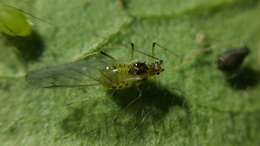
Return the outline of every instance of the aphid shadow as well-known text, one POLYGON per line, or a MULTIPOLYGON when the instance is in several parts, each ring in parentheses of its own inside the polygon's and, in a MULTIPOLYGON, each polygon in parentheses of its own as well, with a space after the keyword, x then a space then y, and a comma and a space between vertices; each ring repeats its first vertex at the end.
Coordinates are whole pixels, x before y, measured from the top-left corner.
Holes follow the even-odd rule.
POLYGON ((159 84, 151 81, 146 81, 141 87, 142 93, 141 97, 137 100, 135 102, 131 103, 133 101, 137 98, 138 94, 138 90, 134 87, 129 88, 118 91, 113 94, 112 99, 120 106, 123 111, 121 112, 127 112, 125 113, 130 114, 135 117, 135 121, 142 121, 142 123, 145 119, 149 119, 154 122, 162 120, 167 114, 169 111, 171 107, 177 106, 185 109, 186 111, 188 108, 185 99, 180 93, 174 93, 170 91, 166 88, 159 84))
POLYGON ((84 117, 85 113, 84 109, 82 108, 77 108, 73 109, 71 113, 64 119, 62 120, 61 124, 61 128, 67 133, 80 133, 81 128, 82 130, 82 125, 80 124, 82 121, 84 117))
MULTIPOLYGON (((105 135, 111 135, 111 133, 115 134, 119 137, 127 137, 128 133, 127 131, 133 131, 131 133, 135 133, 137 137, 145 135, 149 125, 157 123, 160 124, 164 118, 170 110, 172 111, 171 107, 177 107, 182 109, 188 113, 189 109, 187 105, 184 97, 180 94, 170 92, 167 88, 161 86, 153 82, 146 82, 143 86, 142 91, 142 95, 140 99, 130 105, 128 104, 136 98, 138 94, 138 90, 134 87, 118 91, 112 95, 110 91, 108 93, 114 102, 119 106, 118 110, 111 112, 105 110, 105 111, 98 114, 94 111, 95 107, 102 103, 89 104, 88 102, 88 106, 84 104, 83 105, 72 108, 71 113, 60 122, 60 126, 62 130, 62 135, 66 135, 70 134, 75 135, 79 138, 85 139, 87 138, 92 139, 90 138, 96 139, 97 137, 101 137, 105 135), (91 108, 93 111, 89 111, 91 108)), ((109 106, 106 102, 105 105, 101 105, 100 107, 109 106)))
POLYGON ((59 125, 61 129, 61 135, 62 137, 70 135, 76 136, 77 138, 81 138, 85 140, 87 139, 85 138, 94 138, 95 140, 95 136, 98 136, 106 132, 107 129, 115 124, 112 119, 113 119, 112 113, 110 114, 106 113, 100 114, 98 114, 94 111, 87 109, 85 105, 80 106, 72 108, 69 113, 64 119, 60 121, 59 125))
POLYGON ((228 82, 233 89, 238 90, 242 90, 256 86, 260 81, 260 72, 256 70, 249 67, 245 67, 241 69, 239 73, 238 73, 232 77, 227 79, 228 82))
POLYGON ((41 56, 45 46, 43 40, 40 36, 36 31, 33 31, 31 35, 26 37, 14 37, 6 35, 5 36, 6 39, 8 43, 14 46, 18 49, 19 52, 18 53, 26 62, 35 61, 41 56))

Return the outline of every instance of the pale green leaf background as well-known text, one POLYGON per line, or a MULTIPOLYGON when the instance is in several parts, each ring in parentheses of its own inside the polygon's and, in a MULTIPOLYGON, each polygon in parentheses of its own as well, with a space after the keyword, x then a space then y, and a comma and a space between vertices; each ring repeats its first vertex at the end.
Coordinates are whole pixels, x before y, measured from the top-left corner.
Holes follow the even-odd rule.
MULTIPOLYGON (((33 23, 34 34, 29 38, 11 38, 5 35, 1 35, 0 40, 0 145, 5 146, 44 146, 123 145, 140 145, 155 146, 159 145, 192 146, 260 146, 260 76, 260 1, 254 0, 125 0, 123 8, 119 0, 9 0, 3 2, 21 9, 30 14, 44 20, 28 16, 33 23), (82 58, 90 52, 105 49, 114 57, 128 58, 130 55, 128 50, 129 42, 134 42, 137 48, 150 54, 152 42, 157 42, 175 54, 156 48, 156 56, 164 60, 165 71, 153 81, 146 83, 143 87, 142 98, 126 110, 125 106, 136 95, 133 89, 113 95, 103 87, 39 89, 28 85, 24 78, 28 71, 54 65, 70 62, 82 58), (244 64, 241 76, 232 82, 227 80, 224 74, 217 70, 215 62, 218 55, 229 48, 240 47, 246 45, 251 49, 251 53, 244 64), (185 58, 206 47, 211 49, 211 53, 192 58, 191 64, 183 64, 174 54, 185 58), (195 38, 199 34, 205 37, 204 41, 200 42, 195 38)), ((136 59, 144 59, 151 62, 147 57, 136 55, 136 59)))

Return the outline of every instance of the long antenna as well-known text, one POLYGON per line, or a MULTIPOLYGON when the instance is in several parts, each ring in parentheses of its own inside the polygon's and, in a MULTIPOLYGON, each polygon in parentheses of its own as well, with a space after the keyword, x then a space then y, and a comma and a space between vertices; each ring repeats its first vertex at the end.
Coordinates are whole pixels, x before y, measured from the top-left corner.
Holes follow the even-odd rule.
POLYGON ((101 54, 113 60, 117 60, 112 56, 103 51, 100 51, 101 54))
POLYGON ((137 49, 134 47, 134 43, 131 42, 131 49, 134 51, 136 51, 141 54, 149 57, 157 60, 162 60, 152 55, 150 55, 142 51, 137 49))
POLYGON ((152 54, 154 54, 154 50, 156 46, 157 46, 165 51, 167 51, 171 53, 175 56, 181 59, 180 55, 179 55, 164 47, 155 42, 153 42, 152 47, 152 54))

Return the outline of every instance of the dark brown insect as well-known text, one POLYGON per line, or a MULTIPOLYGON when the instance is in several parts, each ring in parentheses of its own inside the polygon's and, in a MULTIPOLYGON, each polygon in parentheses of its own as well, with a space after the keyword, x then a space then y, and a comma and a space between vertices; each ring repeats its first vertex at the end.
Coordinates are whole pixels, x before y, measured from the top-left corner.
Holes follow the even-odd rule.
POLYGON ((243 47, 241 48, 231 49, 222 53, 218 58, 216 64, 217 62, 217 67, 222 71, 228 73, 232 73, 238 70, 246 57, 250 52, 249 48, 247 47, 243 47))

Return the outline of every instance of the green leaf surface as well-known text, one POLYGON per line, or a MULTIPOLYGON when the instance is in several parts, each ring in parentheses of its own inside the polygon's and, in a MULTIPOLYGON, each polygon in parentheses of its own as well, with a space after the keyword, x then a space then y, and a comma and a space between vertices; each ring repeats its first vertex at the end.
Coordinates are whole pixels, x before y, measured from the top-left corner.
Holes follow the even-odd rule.
MULTIPOLYGON (((27 38, 17 38, 1 35, 0 41, 0 143, 4 146, 32 146, 37 145, 41 146, 102 145, 155 145, 222 146, 256 146, 260 145, 260 115, 260 69, 260 27, 260 3, 256 0, 216 0, 212 1, 200 0, 124 0, 125 8, 116 0, 80 0, 76 1, 64 0, 10 0, 8 4, 24 10, 33 24, 33 35, 27 38), (165 71, 154 79, 142 85, 142 98, 127 108, 128 103, 137 96, 137 90, 133 88, 112 94, 101 86, 94 86, 83 88, 36 88, 28 85, 24 77, 29 71, 59 64, 68 63, 84 57, 90 52, 104 50, 115 57, 129 60, 129 42, 135 42, 135 47, 150 54, 153 41, 168 49, 166 50, 156 47, 155 56, 163 60, 165 71), (228 80, 226 76, 216 68, 216 60, 218 55, 229 48, 240 47, 246 45, 251 49, 251 53, 245 61, 239 77, 234 80, 228 80), (194 55, 206 48, 210 49, 210 53, 206 54, 194 55), (183 63, 187 59, 187 63, 183 63)), ((135 60, 154 61, 148 57, 135 53, 135 60)))

